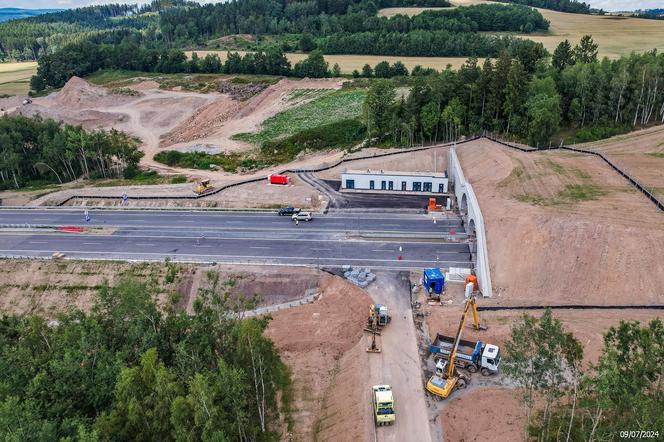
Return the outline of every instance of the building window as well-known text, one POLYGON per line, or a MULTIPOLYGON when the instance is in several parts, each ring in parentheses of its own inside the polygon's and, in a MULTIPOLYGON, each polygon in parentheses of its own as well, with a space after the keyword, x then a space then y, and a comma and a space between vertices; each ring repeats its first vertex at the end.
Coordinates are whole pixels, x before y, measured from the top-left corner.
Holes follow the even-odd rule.
POLYGON ((431 192, 432 190, 432 183, 430 182, 424 182, 423 184, 423 188, 424 192, 431 192))
POLYGON ((406 191, 407 189, 407 183, 406 181, 402 181, 401 184, 401 189, 402 191, 406 191))
POLYGON ((355 188, 355 184, 354 180, 350 179, 347 179, 346 182, 346 188, 349 189, 353 189, 355 188))
POLYGON ((438 192, 440 193, 444 193, 444 184, 440 183, 442 184, 439 184, 438 188, 438 192))
POLYGON ((422 189, 422 183, 420 182, 413 182, 412 186, 412 190, 415 191, 421 191, 422 189))
POLYGON ((370 190, 373 190, 375 188, 375 184, 374 180, 370 180, 369 185, 370 183, 370 190))
POLYGON ((386 190, 386 181, 382 180, 384 181, 381 181, 381 190, 386 190))
POLYGON ((390 190, 394 190, 394 183, 393 181, 389 181, 388 184, 388 189, 390 190))

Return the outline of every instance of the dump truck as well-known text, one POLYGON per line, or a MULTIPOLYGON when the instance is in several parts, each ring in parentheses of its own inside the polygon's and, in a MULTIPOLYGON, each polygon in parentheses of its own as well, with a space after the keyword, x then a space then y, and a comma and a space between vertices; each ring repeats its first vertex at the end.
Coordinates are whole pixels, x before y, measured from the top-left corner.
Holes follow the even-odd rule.
POLYGON ((209 193, 215 189, 210 183, 209 179, 199 181, 194 189, 194 193, 198 195, 201 195, 209 193))
POLYGON ((394 423, 396 419, 394 404, 394 399, 391 387, 388 385, 376 385, 372 387, 372 403, 374 414, 374 419, 376 426, 390 425, 394 423))
MULTIPOLYGON (((486 344, 479 340, 475 342, 459 339, 456 357, 456 365, 467 370, 472 373, 479 371, 484 375, 490 375, 498 372, 501 358, 499 347, 491 344, 486 344)), ((434 355, 434 359, 439 360, 449 360, 452 351, 455 343, 455 338, 438 333, 434 342, 429 345, 429 351, 434 355)))

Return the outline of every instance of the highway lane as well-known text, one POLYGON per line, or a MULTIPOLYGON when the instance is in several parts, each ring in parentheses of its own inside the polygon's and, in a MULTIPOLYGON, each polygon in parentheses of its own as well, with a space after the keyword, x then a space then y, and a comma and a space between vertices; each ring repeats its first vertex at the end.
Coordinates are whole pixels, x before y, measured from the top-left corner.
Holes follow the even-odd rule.
POLYGON ((111 235, 19 232, 13 233, 5 232, 0 235, 0 254, 7 256, 45 257, 59 251, 72 258, 134 259, 141 260, 162 260, 168 257, 173 259, 209 262, 238 262, 272 264, 311 264, 325 266, 337 266, 348 264, 378 268, 420 268, 433 265, 468 267, 469 248, 467 244, 459 243, 370 241, 335 239, 316 239, 264 238, 260 239, 216 238, 190 236, 184 237, 115 234, 111 235))
POLYGON ((287 217, 280 217, 273 213, 178 211, 89 210, 90 222, 85 222, 84 209, 51 210, 41 209, 2 209, 0 213, 0 226, 23 224, 54 226, 67 226, 71 225, 91 227, 86 233, 68 233, 51 230, 3 228, 0 234, 0 256, 47 257, 58 251, 71 258, 85 258, 159 260, 166 258, 204 262, 246 262, 272 264, 301 264, 335 266, 350 264, 371 267, 396 268, 419 268, 432 265, 470 267, 470 251, 467 243, 443 242, 451 230, 462 231, 459 218, 438 218, 436 224, 428 215, 392 213, 355 214, 346 216, 318 215, 310 222, 300 222, 297 226, 287 217))
MULTIPOLYGON (((84 209, 68 210, 53 210, 33 209, 29 210, 3 209, 0 213, 0 225, 29 224, 58 226, 73 225, 106 226, 129 228, 169 229, 176 228, 215 230, 255 230, 260 231, 280 229, 293 229, 293 224, 289 217, 281 217, 273 213, 206 212, 184 211, 151 211, 89 210, 90 222, 85 222, 84 209)), ((463 233, 460 220, 456 217, 446 218, 439 217, 434 224, 432 217, 425 215, 403 215, 397 213, 374 213, 314 216, 314 220, 309 223, 300 223, 312 230, 343 231, 402 232, 448 233, 451 229, 463 233)))

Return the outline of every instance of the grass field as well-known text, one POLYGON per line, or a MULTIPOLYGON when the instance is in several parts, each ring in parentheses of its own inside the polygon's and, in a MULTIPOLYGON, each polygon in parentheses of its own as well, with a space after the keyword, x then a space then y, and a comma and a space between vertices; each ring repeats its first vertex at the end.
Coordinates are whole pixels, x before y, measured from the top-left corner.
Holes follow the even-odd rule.
POLYGON ((29 85, 30 79, 36 72, 37 66, 36 62, 12 62, 8 63, 0 63, 0 95, 26 95, 30 88, 29 85))
MULTIPOLYGON (((361 89, 353 89, 351 90, 325 91, 317 91, 319 98, 282 112, 268 119, 263 123, 260 132, 237 134, 234 138, 254 143, 260 143, 267 140, 271 140, 295 134, 300 131, 335 122, 359 116, 361 113, 366 91, 361 89)), ((296 91, 292 94, 302 93, 296 91)))
MULTIPOLYGON (((566 13, 542 9, 538 9, 551 24, 549 33, 545 35, 537 34, 522 36, 542 43, 551 53, 561 41, 568 39, 574 44, 580 40, 583 35, 590 34, 599 45, 599 53, 601 57, 615 58, 635 52, 643 52, 656 48, 660 51, 664 50, 664 21, 633 18, 611 15, 604 16, 566 13)), ((380 11, 378 15, 387 16, 393 16, 397 14, 416 15, 427 9, 442 9, 440 8, 387 8, 380 11)), ((452 0, 453 5, 462 6, 491 2, 479 0, 452 0)))
MULTIPOLYGON (((325 55, 325 59, 329 64, 331 69, 335 63, 339 64, 342 73, 347 74, 351 74, 354 69, 361 71, 362 67, 367 63, 373 66, 384 60, 393 63, 396 61, 402 61, 406 67, 410 70, 417 65, 425 67, 431 67, 440 70, 445 69, 448 64, 454 68, 458 68, 466 61, 467 57, 416 57, 394 56, 358 55, 325 55)), ((196 52, 201 58, 208 54, 217 54, 223 62, 226 59, 227 51, 216 51, 198 50, 196 51, 186 51, 187 56, 190 57, 192 52, 196 52)), ((308 54, 298 53, 288 53, 287 56, 292 65, 306 58, 308 54)), ((244 54, 242 50, 237 53, 244 54)))

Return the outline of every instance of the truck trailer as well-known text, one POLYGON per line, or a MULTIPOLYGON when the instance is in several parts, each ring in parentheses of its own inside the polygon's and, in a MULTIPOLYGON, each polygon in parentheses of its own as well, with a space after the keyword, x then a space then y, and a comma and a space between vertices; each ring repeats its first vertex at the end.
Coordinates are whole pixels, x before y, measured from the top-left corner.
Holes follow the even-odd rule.
MULTIPOLYGON (((481 341, 474 342, 460 339, 457 351, 455 364, 459 367, 466 369, 473 374, 479 370, 484 375, 490 375, 498 372, 501 358, 499 347, 491 344, 486 344, 481 341)), ((434 355, 434 359, 439 360, 448 360, 451 352, 454 346, 455 338, 438 333, 433 343, 429 344, 429 351, 434 355)))

